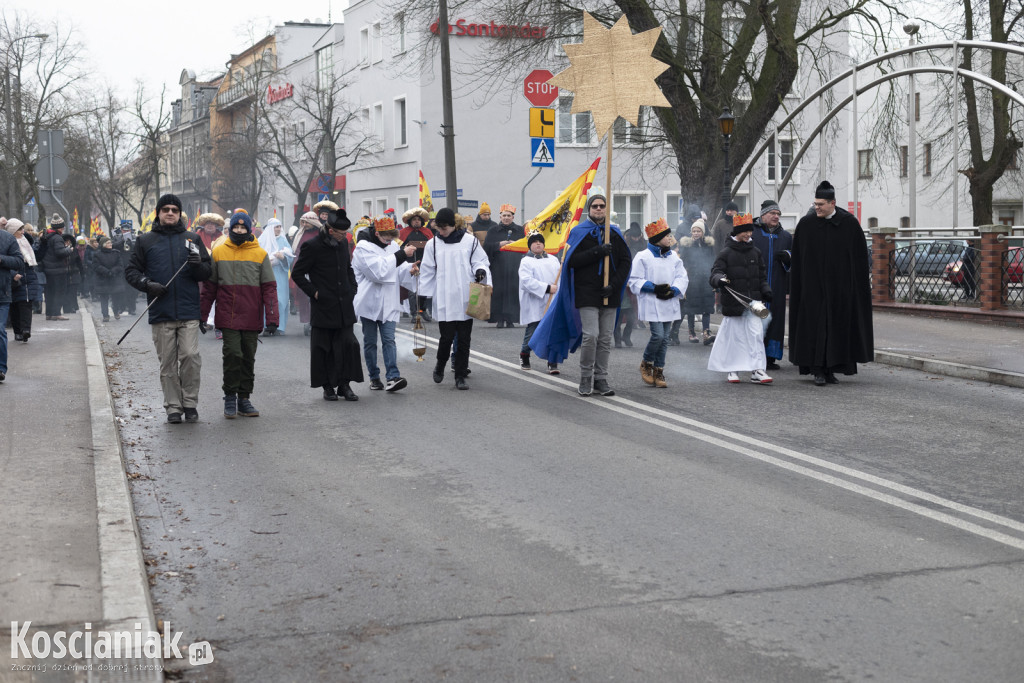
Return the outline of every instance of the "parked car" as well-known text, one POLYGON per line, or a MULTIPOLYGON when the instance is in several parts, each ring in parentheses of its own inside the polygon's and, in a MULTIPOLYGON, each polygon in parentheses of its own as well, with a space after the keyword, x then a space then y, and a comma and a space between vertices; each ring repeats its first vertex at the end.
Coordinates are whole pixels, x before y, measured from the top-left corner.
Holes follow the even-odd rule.
POLYGON ((933 276, 943 276, 948 265, 957 261, 963 261, 969 247, 967 240, 923 240, 895 249, 893 262, 895 274, 899 276, 910 274, 912 264, 916 275, 933 276))
MULTIPOLYGON (((1009 247, 1008 252, 1008 264, 1007 268, 1008 282, 1013 283, 1024 283, 1024 247, 1009 247)), ((964 269, 962 260, 958 260, 947 265, 942 277, 955 286, 963 286, 966 278, 966 269, 964 269)))

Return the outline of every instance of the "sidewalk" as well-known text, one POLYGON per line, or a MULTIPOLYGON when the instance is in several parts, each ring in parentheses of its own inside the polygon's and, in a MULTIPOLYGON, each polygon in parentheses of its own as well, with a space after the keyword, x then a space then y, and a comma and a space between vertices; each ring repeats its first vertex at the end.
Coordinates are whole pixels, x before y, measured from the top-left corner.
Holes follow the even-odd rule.
POLYGON ((10 342, 7 380, 0 387, 0 400, 6 417, 0 430, 0 497, 5 515, 0 523, 0 625, 0 683, 31 681, 114 680, 163 681, 162 674, 135 670, 133 666, 160 664, 159 660, 133 659, 54 658, 12 658, 11 622, 32 622, 26 640, 31 651, 34 632, 57 633, 91 630, 94 638, 99 631, 133 631, 138 623, 143 634, 156 630, 141 553, 99 341, 87 308, 63 321, 49 321, 35 315, 30 343, 10 342), (125 664, 128 671, 105 670, 125 664))

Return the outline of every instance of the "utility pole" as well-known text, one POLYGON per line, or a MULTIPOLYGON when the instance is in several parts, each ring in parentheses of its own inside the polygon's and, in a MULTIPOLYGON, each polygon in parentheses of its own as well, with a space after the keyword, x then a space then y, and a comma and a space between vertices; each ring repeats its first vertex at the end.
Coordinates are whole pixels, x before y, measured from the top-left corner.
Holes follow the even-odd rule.
POLYGON ((457 212, 458 206, 455 152, 450 57, 448 26, 449 26, 447 0, 439 0, 439 12, 438 31, 440 38, 443 116, 442 133, 444 140, 446 203, 447 208, 457 212))

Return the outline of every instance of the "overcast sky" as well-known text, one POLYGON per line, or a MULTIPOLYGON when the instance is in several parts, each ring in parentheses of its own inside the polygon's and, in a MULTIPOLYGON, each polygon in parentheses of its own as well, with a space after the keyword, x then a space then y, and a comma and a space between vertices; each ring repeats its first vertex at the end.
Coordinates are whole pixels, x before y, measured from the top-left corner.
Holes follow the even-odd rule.
POLYGON ((167 83, 172 100, 177 97, 175 90, 182 69, 191 68, 199 77, 222 71, 231 54, 240 52, 252 43, 250 33, 258 33, 257 39, 265 36, 271 27, 287 21, 327 20, 329 13, 334 21, 340 21, 342 9, 348 5, 347 0, 249 0, 235 3, 224 0, 174 0, 154 3, 105 0, 3 0, 4 13, 10 22, 14 11, 32 17, 43 23, 42 32, 51 32, 54 20, 59 22, 62 32, 73 25, 75 34, 86 50, 83 61, 95 82, 110 82, 122 96, 129 97, 135 92, 135 80, 142 79, 154 86, 146 90, 154 94, 162 83, 167 83))

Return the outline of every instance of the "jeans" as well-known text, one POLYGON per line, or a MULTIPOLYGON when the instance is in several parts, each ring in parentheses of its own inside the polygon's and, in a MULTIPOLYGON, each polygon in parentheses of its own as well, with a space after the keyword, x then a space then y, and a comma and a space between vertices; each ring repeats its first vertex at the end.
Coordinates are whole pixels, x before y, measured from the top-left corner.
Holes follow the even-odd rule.
POLYGON ((6 373, 8 368, 7 366, 8 354, 8 339, 6 325, 11 304, 9 303, 0 303, 0 372, 6 373))
POLYGON ((654 367, 663 368, 665 365, 669 337, 672 325, 672 321, 659 322, 657 321, 651 321, 648 323, 651 335, 650 339, 644 350, 643 357, 643 361, 652 363, 654 367))
MULTIPOLYGON (((98 295, 100 301, 102 317, 106 319, 110 317, 109 305, 112 297, 110 293, 102 293, 98 295)), ((114 313, 118 315, 121 313, 114 304, 115 309, 114 313)))
POLYGON ((525 329, 523 341, 521 349, 521 353, 528 354, 532 351, 529 346, 529 343, 540 321, 535 321, 528 324, 525 329))
POLYGON ((396 322, 376 321, 360 317, 363 337, 363 349, 365 362, 370 379, 379 379, 380 371, 377 362, 377 345, 378 329, 381 341, 381 350, 386 371, 386 380, 397 379, 400 375, 397 365, 397 351, 395 339, 396 322))
POLYGON ((580 314, 582 329, 582 340, 580 348, 580 368, 581 378, 607 379, 608 373, 608 364, 612 345, 613 331, 617 309, 608 307, 584 307, 578 309, 580 314))
MULTIPOLYGON (((688 324, 689 335, 695 335, 695 314, 687 312, 686 317, 688 324)), ((710 327, 710 314, 705 312, 702 316, 702 322, 703 330, 709 331, 710 327)))

